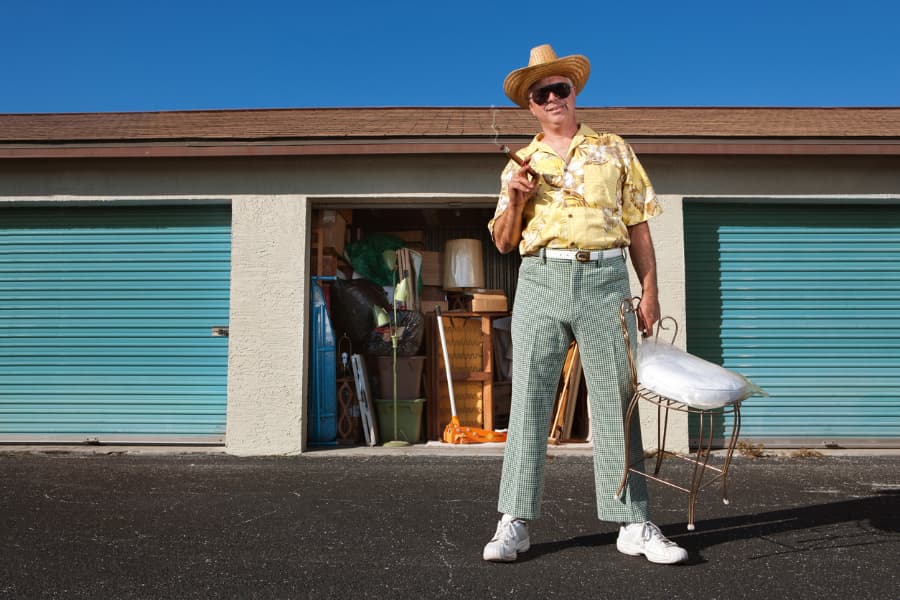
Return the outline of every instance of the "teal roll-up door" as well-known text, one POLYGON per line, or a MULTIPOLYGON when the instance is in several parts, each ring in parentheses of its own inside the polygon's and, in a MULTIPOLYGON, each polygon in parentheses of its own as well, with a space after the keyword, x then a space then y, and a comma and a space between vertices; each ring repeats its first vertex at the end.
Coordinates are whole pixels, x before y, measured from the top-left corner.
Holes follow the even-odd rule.
POLYGON ((219 443, 224 442, 227 369, 227 337, 212 337, 211 327, 228 325, 230 274, 230 206, 194 206, 30 208, 0 208, 0 441, 198 442, 219 443))
MULTIPOLYGON (((896 446, 900 441, 900 205, 814 202, 799 204, 684 201, 687 302, 687 350, 746 375, 770 393, 768 398, 753 397, 743 405, 741 437, 787 446, 896 446)), ((719 434, 730 434, 731 424, 725 420, 719 434)))

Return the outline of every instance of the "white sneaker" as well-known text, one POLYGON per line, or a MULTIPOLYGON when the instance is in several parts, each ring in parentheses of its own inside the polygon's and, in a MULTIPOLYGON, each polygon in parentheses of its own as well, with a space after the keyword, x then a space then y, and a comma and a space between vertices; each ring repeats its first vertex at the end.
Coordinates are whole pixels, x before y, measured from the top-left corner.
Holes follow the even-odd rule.
POLYGON ((661 564, 672 564, 685 561, 688 557, 687 551, 665 537, 657 526, 649 521, 642 523, 634 523, 621 526, 616 545, 619 551, 628 555, 635 556, 643 554, 650 562, 661 564))
POLYGON ((527 551, 530 547, 530 541, 527 523, 508 514, 504 514, 498 524, 495 534, 491 540, 484 548, 483 559, 487 561, 506 562, 516 561, 518 553, 527 551))

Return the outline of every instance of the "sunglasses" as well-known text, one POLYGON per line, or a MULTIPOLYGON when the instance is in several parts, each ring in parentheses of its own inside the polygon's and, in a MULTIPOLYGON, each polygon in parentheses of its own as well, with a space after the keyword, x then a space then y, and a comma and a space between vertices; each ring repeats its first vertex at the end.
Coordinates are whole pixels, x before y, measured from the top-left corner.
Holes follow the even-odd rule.
POLYGON ((551 92, 559 99, 565 99, 572 93, 572 87, 569 83, 563 82, 559 82, 538 88, 531 92, 530 97, 537 105, 543 105, 547 103, 551 92))

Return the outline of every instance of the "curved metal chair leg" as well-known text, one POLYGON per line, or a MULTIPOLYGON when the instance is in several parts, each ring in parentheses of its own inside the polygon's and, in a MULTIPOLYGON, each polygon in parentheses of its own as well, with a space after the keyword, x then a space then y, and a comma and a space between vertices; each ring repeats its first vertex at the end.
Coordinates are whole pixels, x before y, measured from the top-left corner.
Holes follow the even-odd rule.
POLYGON ((728 472, 739 435, 741 426, 741 410, 740 402, 736 402, 733 407, 733 416, 732 433, 729 440, 729 445, 726 454, 725 460, 722 471, 722 492, 723 504, 730 504, 727 493, 727 480, 728 472))
POLYGON ((664 407, 657 401, 658 410, 657 423, 657 437, 658 441, 657 448, 657 454, 654 475, 658 476, 660 471, 665 454, 669 412, 672 401, 666 397, 666 406, 664 407), (662 424, 662 430, 660 435, 660 421, 662 424), (662 416, 659 415, 662 410, 662 416))
POLYGON ((706 411, 699 411, 700 423, 697 454, 694 466, 689 497, 689 510, 687 530, 692 531, 695 529, 694 519, 695 507, 711 452, 713 435, 712 418, 712 414, 706 411), (704 429, 708 429, 708 433, 704 436, 704 429))

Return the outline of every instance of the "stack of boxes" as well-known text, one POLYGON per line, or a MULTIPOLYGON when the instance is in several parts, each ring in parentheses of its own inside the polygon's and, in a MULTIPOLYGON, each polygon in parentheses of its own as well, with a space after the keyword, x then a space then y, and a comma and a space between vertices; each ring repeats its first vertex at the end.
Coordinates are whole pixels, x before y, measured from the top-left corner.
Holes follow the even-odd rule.
POLYGON ((347 226, 352 220, 352 211, 320 210, 314 218, 315 223, 312 232, 312 253, 314 258, 312 268, 314 276, 335 276, 339 267, 339 262, 344 254, 347 232, 347 226))
POLYGON ((421 277, 423 287, 420 302, 420 308, 423 313, 435 312, 435 308, 439 307, 444 312, 448 311, 448 306, 445 293, 442 287, 442 261, 440 252, 432 251, 421 251, 422 258, 421 277))

